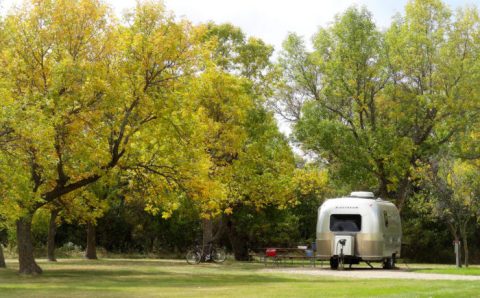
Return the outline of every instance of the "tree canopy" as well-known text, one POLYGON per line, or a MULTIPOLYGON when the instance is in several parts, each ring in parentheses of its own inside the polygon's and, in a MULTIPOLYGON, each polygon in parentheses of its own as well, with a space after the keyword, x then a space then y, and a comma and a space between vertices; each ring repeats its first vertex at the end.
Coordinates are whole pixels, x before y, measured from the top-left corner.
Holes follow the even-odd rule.
POLYGON ((102 0, 27 0, 0 19, 0 242, 5 228, 18 248, 20 273, 42 273, 34 258, 35 216, 51 213, 50 226, 87 224, 90 232, 104 216, 145 243, 139 246, 153 249, 162 228, 171 229, 169 249, 186 244, 199 229, 185 231, 186 227, 207 220, 220 222, 219 238, 227 239, 236 257, 248 258, 249 245, 265 245, 267 240, 277 244, 292 244, 294 239, 310 242, 315 236, 314 225, 317 209, 325 197, 363 189, 394 202, 406 215, 406 229, 411 237, 420 224, 436 220, 451 228, 453 238, 462 238, 465 243, 479 221, 478 197, 480 84, 480 14, 475 6, 452 10, 440 0, 411 0, 386 30, 378 29, 368 8, 351 7, 336 17, 330 25, 319 28, 309 44, 294 32, 287 36, 274 62, 274 48, 232 24, 196 24, 175 17, 160 1, 141 1, 119 19, 102 0), (279 131, 276 116, 292 125, 293 133, 290 139, 279 131), (270 229, 279 234, 258 239, 270 229), (289 143, 294 143, 300 150, 293 150, 289 143))
POLYGON ((477 84, 472 84, 477 75, 478 63, 478 13, 476 9, 458 10, 454 19, 449 9, 439 1, 411 1, 406 7, 405 15, 396 17, 387 32, 380 32, 376 27, 369 12, 364 8, 351 8, 337 18, 331 26, 320 29, 313 39, 314 50, 308 53, 301 39, 292 33, 285 42, 280 66, 284 71, 284 84, 277 95, 287 114, 295 118, 295 136, 305 150, 312 150, 328 163, 335 176, 352 188, 374 188, 380 196, 395 199, 400 209, 413 189, 412 181, 418 179, 417 170, 443 146, 452 142, 467 130, 478 126, 479 101, 477 84))

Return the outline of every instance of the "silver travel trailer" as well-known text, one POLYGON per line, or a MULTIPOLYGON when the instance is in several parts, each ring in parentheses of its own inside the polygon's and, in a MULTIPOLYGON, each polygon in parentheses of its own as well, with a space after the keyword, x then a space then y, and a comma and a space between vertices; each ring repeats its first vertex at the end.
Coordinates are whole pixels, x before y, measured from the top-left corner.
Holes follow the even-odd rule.
POLYGON ((330 260, 331 269, 337 269, 339 265, 343 268, 344 264, 352 265, 364 260, 368 264, 373 261, 383 262, 383 268, 389 269, 394 267, 396 258, 400 257, 402 232, 399 211, 393 203, 377 198, 370 192, 352 192, 348 197, 329 199, 324 202, 318 210, 318 215, 316 239, 316 257, 325 260, 330 260))

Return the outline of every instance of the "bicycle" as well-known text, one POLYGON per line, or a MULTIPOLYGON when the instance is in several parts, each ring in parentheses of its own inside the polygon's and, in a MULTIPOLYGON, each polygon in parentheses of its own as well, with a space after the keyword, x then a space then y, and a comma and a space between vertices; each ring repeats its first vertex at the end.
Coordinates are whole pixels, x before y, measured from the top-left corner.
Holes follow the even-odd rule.
POLYGON ((187 251, 186 258, 187 263, 192 264, 199 264, 202 260, 205 262, 212 261, 216 263, 223 263, 226 259, 226 254, 224 248, 218 248, 214 246, 212 241, 205 246, 201 246, 198 244, 195 245, 194 248, 187 251))

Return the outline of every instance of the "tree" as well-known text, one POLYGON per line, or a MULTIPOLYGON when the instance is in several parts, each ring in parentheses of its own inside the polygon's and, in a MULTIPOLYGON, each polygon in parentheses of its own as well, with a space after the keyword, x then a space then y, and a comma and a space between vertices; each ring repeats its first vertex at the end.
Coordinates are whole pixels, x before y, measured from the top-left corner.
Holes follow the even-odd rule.
POLYGON ((113 200, 118 199, 119 187, 117 184, 119 180, 112 177, 109 181, 103 180, 102 183, 97 182, 93 183, 82 189, 70 193, 59 198, 51 203, 44 206, 43 209, 47 209, 50 215, 47 239, 47 257, 49 261, 56 261, 55 254, 55 238, 57 230, 57 226, 62 222, 72 223, 75 222, 87 226, 87 238, 86 255, 86 259, 96 259, 95 236, 94 232, 97 219, 103 216, 108 209, 113 200))
POLYGON ((480 203, 479 199, 480 193, 480 189, 478 169, 478 165, 472 163, 459 160, 450 159, 444 157, 441 160, 433 162, 430 171, 430 187, 426 187, 427 192, 427 196, 430 196, 430 203, 434 214, 444 220, 448 225, 455 241, 463 241, 462 245, 464 249, 464 265, 468 268, 469 262, 469 258, 468 231, 471 227, 478 219, 480 215, 480 203))
POLYGON ((247 141, 247 128, 248 115, 262 109, 262 104, 270 91, 269 83, 272 75, 272 65, 269 59, 274 49, 262 41, 252 37, 247 39, 241 29, 229 24, 221 24, 207 23, 204 38, 205 45, 211 44, 212 67, 197 79, 199 80, 191 92, 196 96, 199 109, 203 111, 205 116, 203 118, 207 127, 207 132, 205 141, 206 149, 210 156, 212 163, 209 177, 223 188, 222 193, 214 193, 200 208, 204 210, 203 229, 203 245, 222 235, 224 221, 220 217, 215 220, 219 223, 218 231, 214 237, 212 220, 218 216, 218 207, 227 208, 232 195, 229 186, 235 178, 232 174, 234 163, 239 160, 242 151, 247 141))
POLYGON ((302 38, 294 33, 290 33, 282 44, 282 50, 279 55, 278 64, 279 69, 282 74, 282 78, 277 84, 274 96, 269 102, 270 105, 277 114, 281 116, 284 120, 295 123, 299 121, 301 117, 301 111, 305 103, 320 98, 320 92, 322 88, 323 64, 321 60, 317 59, 315 54, 307 51, 305 44, 302 38))
POLYGON ((3 250, 3 246, 4 245, 0 244, 0 268, 6 268, 6 266, 3 250))
POLYGON ((365 9, 350 8, 342 15, 337 17, 335 23, 329 28, 320 30, 314 38, 315 51, 311 55, 310 60, 321 70, 321 75, 315 73, 316 68, 310 66, 304 80, 310 83, 307 87, 302 81, 295 83, 304 86, 302 93, 309 95, 308 102, 304 105, 301 117, 295 127, 295 135, 306 150, 312 150, 331 164, 332 177, 349 184, 351 188, 369 188, 374 186, 380 196, 389 197, 389 191, 397 187, 390 182, 397 180, 405 170, 404 164, 408 162, 409 142, 403 138, 396 137, 394 127, 391 126, 385 99, 382 93, 389 79, 386 61, 385 45, 381 33, 377 30, 369 12, 365 9))
MULTIPOLYGON (((199 110, 204 113, 203 121, 207 127, 205 138, 205 146, 212 162, 209 175, 212 183, 218 185, 210 190, 208 196, 204 196, 205 201, 198 201, 205 218, 203 219, 204 244, 220 236, 224 228, 220 226, 218 235, 214 238, 212 221, 217 217, 222 210, 228 215, 232 212, 234 206, 238 206, 245 203, 254 205, 258 208, 269 205, 284 205, 291 195, 288 190, 294 164, 290 149, 278 130, 271 115, 264 110, 255 100, 258 100, 250 89, 251 84, 249 80, 221 72, 207 71, 197 80, 197 84, 193 85, 192 93, 197 97, 199 110), (272 190, 268 192, 264 189, 269 183, 272 190), (279 184, 273 183, 273 179, 279 179, 279 184)), ((240 252, 234 243, 241 242, 235 237, 230 237, 237 259, 245 259, 245 251, 240 252)), ((220 225, 227 224, 228 220, 218 218, 220 225)))
POLYGON ((194 124, 197 119, 178 92, 194 72, 200 50, 197 46, 195 30, 186 22, 175 23, 172 18, 166 16, 163 6, 153 3, 139 4, 126 27, 118 25, 105 5, 95 0, 31 1, 6 19, 6 50, 2 52, 2 93, 13 106, 13 112, 6 122, 16 141, 0 152, 3 171, 2 180, 7 180, 8 196, 13 210, 18 210, 16 222, 19 253, 20 273, 36 274, 42 271, 34 260, 30 229, 34 212, 48 203, 106 177, 118 168, 132 171, 142 169, 150 174, 154 173, 162 178, 155 184, 164 190, 170 187, 170 182, 183 174, 169 172, 169 163, 184 164, 181 169, 189 169, 189 178, 200 180, 206 173, 201 151, 187 150, 190 146, 195 146, 194 124), (145 166, 146 157, 159 168, 153 169, 145 166), (153 146, 152 155, 144 154, 149 146, 153 146), (167 149, 178 154, 165 155, 167 149))
POLYGON ((273 66, 270 60, 273 51, 273 47, 265 43, 260 39, 253 37, 247 38, 240 28, 227 23, 223 24, 216 24, 211 22, 206 25, 206 31, 203 37, 203 42, 212 44, 212 50, 211 54, 213 62, 223 71, 249 79, 255 86, 253 89, 257 95, 264 94, 269 89, 269 85, 273 71, 273 66))
POLYGON ((50 215, 48 231, 47 242, 47 259, 52 262, 56 262, 57 260, 55 256, 55 237, 57 229, 57 220, 60 209, 58 207, 51 210, 50 211, 50 215))
POLYGON ((478 64, 478 18, 475 10, 460 11, 453 22, 449 10, 439 1, 418 0, 407 3, 405 16, 399 16, 384 35, 375 28, 370 13, 365 9, 351 8, 337 18, 331 27, 320 29, 314 38, 314 52, 308 53, 299 38, 291 35, 286 41, 280 66, 284 72, 284 85, 278 90, 280 104, 288 107, 293 103, 292 113, 300 117, 294 128, 295 136, 304 150, 315 152, 321 160, 327 163, 332 179, 341 181, 352 189, 373 188, 379 196, 394 199, 401 210, 413 188, 413 181, 420 178, 417 170, 443 146, 454 139, 465 127, 478 124, 478 91, 475 82, 475 70, 478 64), (304 102, 300 114, 296 106, 304 102))
POLYGON ((310 244, 312 242, 316 239, 316 230, 318 214, 318 209, 324 201, 332 192, 327 170, 318 168, 318 164, 307 163, 300 166, 297 163, 297 168, 294 173, 293 182, 297 202, 291 211, 298 219, 299 225, 298 229, 302 240, 310 244))
MULTIPOLYGON (((9 143, 10 139, 11 129, 7 126, 7 121, 10 110, 9 110, 11 102, 7 98, 2 104, 2 109, 0 109, 0 150, 9 143)), ((4 33, 4 25, 3 18, 0 18, 0 51, 3 51, 5 38, 4 33)), ((2 244, 0 244, 0 268, 4 268, 6 267, 2 244)), ((2 188, 0 186, 0 209, 4 209, 3 202, 5 193, 2 192, 2 188)), ((2 212, 0 212, 0 229, 4 230, 3 229, 4 221, 4 217, 2 216, 2 212)), ((6 95, 0 87, 0 97, 5 99, 6 95)), ((0 185, 3 181, 1 179, 2 176, 0 174, 0 185)), ((0 85, 2 82, 0 76, 0 85)), ((0 171, 1 169, 1 163, 0 165, 0 171)))
MULTIPOLYGON (((4 239, 2 239, 5 234, 6 230, 4 219, 4 217, 0 211, 0 268, 6 268, 6 264, 3 249, 4 239)), ((2 205, 0 200, 0 202, 0 208, 2 205)), ((0 194, 1 196, 1 192, 0 194)))
POLYGON ((97 244, 96 233, 96 228, 98 219, 104 216, 113 200, 119 200, 120 185, 112 185, 108 183, 101 184, 97 183, 89 185, 76 199, 80 201, 73 203, 77 206, 81 206, 81 208, 76 207, 75 212, 79 214, 75 217, 77 221, 86 224, 86 239, 85 258, 88 259, 93 260, 97 259, 96 242, 97 244))
MULTIPOLYGON (((95 2, 76 3, 72 1, 44 2, 32 2, 14 15, 9 16, 6 21, 7 41, 9 48, 4 55, 2 61, 6 66, 3 75, 8 84, 5 88, 15 104, 14 122, 8 123, 18 140, 4 160, 18 173, 15 177, 21 181, 15 191, 17 205, 21 212, 17 220, 17 239, 19 251, 20 272, 29 274, 42 272, 34 261, 30 232, 32 216, 37 209, 60 196, 99 179, 102 174, 94 173, 87 173, 90 165, 74 162, 80 152, 69 152, 67 137, 78 138, 79 143, 90 138, 86 131, 91 128, 81 124, 83 117, 87 118, 93 114, 94 106, 103 98, 104 94, 101 89, 103 68, 101 64, 111 52, 101 46, 113 39, 113 30, 106 25, 107 12, 105 7, 95 2), (70 174, 68 166, 78 169, 77 176, 70 174)), ((119 152, 112 152, 113 160, 118 159, 119 152)), ((108 164, 102 168, 109 168, 108 164)))
MULTIPOLYGON (((242 149, 239 153, 238 159, 234 161, 230 174, 231 178, 228 184, 228 203, 225 210, 226 215, 224 221, 227 226, 227 233, 237 260, 248 260, 248 241, 247 232, 237 219, 229 214, 240 211, 244 208, 252 210, 259 210, 271 207, 282 209, 292 206, 296 203, 292 178, 295 167, 293 154, 285 137, 279 132, 272 114, 264 109, 258 108, 253 110, 247 115, 246 130, 247 137, 242 149)), ((256 216, 251 214, 248 216, 256 216)))
POLYGON ((213 240, 213 229, 212 220, 217 217, 228 196, 226 186, 229 180, 229 168, 238 157, 239 152, 245 141, 246 137, 244 125, 248 111, 253 108, 254 104, 252 98, 245 87, 245 82, 235 76, 213 70, 209 70, 199 77, 196 83, 192 88, 192 93, 197 98, 198 108, 204 115, 203 120, 206 127, 205 146, 212 162, 209 175, 212 182, 218 185, 209 195, 207 201, 201 202, 200 207, 204 214, 203 225, 203 244, 206 245, 213 240))
POLYGON ((443 147, 449 144, 468 127, 476 126, 478 122, 478 90, 470 83, 475 80, 479 54, 478 39, 479 34, 478 25, 479 21, 477 9, 458 10, 453 21, 450 10, 440 1, 412 1, 406 7, 406 15, 393 23, 386 37, 389 48, 389 60, 393 83, 387 94, 392 100, 392 111, 396 114, 404 113, 409 116, 402 119, 398 117, 397 134, 408 137, 413 146, 411 154, 410 169, 400 181, 400 185, 408 185, 408 179, 413 176, 418 161, 426 161, 443 147))

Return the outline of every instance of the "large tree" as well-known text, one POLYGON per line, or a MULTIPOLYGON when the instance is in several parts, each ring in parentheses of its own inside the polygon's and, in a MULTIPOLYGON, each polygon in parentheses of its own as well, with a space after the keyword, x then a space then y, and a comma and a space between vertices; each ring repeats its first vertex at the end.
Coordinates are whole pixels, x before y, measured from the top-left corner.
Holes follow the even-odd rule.
MULTIPOLYGON (((285 162, 293 164, 293 160, 279 152, 279 156, 271 156, 270 159, 252 160, 246 152, 248 147, 253 147, 251 143, 264 142, 265 146, 271 145, 273 150, 285 150, 287 156, 289 151, 287 144, 280 142, 272 146, 270 138, 280 137, 272 132, 278 131, 270 115, 264 111, 263 103, 271 91, 271 84, 274 73, 270 57, 274 49, 257 38, 247 38, 240 29, 230 24, 221 24, 207 23, 204 38, 205 45, 211 45, 212 67, 199 77, 191 92, 204 116, 204 122, 207 127, 205 146, 212 162, 209 177, 223 188, 222 192, 212 193, 209 199, 200 205, 206 218, 203 221, 203 241, 205 245, 214 238, 220 236, 224 230, 228 220, 217 215, 222 209, 229 215, 232 211, 232 205, 248 201, 261 205, 268 199, 273 204, 281 204, 286 200, 282 196, 266 198, 267 192, 262 195, 239 197, 234 184, 239 183, 239 164, 249 163, 256 164, 256 167, 276 167, 285 162), (213 217, 218 224, 217 233, 213 236, 213 217), (268 125, 269 136, 263 135, 264 125, 268 125), (254 115, 262 115, 261 122, 254 115)), ((242 181, 242 188, 247 189, 258 179, 265 179, 265 184, 270 179, 277 179, 279 176, 265 177, 263 171, 250 172, 247 181, 242 181)), ((236 256, 245 255, 245 251, 238 252, 236 243, 241 239, 230 237, 236 256)))
POLYGON ((202 150, 186 150, 191 146, 195 147, 195 122, 197 118, 179 92, 194 72, 199 52, 195 29, 186 22, 176 22, 166 14, 163 6, 153 3, 139 4, 124 26, 118 24, 104 3, 94 0, 63 0, 59 1, 32 1, 25 4, 6 18, 6 46, 1 55, 1 93, 13 111, 2 124, 15 138, 0 153, 2 179, 12 211, 18 212, 16 220, 20 273, 34 274, 42 271, 35 261, 30 230, 32 217, 36 210, 48 203, 99 180, 119 168, 131 171, 141 169, 159 176, 156 186, 164 186, 159 194, 164 194, 172 187, 168 182, 181 173, 171 172, 170 164, 183 165, 176 170, 190 169, 191 177, 201 177, 207 173, 203 166, 194 166, 205 161, 202 150))
POLYGON ((228 183, 228 202, 224 219, 227 229, 227 234, 229 238, 237 260, 248 260, 248 232, 235 215, 236 212, 249 217, 255 217, 255 213, 247 212, 242 212, 242 209, 251 210, 259 210, 271 207, 284 209, 294 205, 297 199, 294 195, 293 175, 295 167, 293 154, 286 138, 279 132, 273 115, 265 110, 260 108, 251 111, 248 115, 245 129, 247 138, 237 159, 229 170, 231 179, 228 183))
POLYGON ((405 16, 395 20, 386 36, 388 46, 389 66, 392 81, 385 93, 390 100, 391 117, 395 122, 396 135, 408 139, 411 145, 409 168, 398 180, 397 201, 401 208, 406 198, 406 193, 416 175, 416 169, 420 167, 443 148, 447 148, 467 131, 479 126, 478 118, 480 105, 478 84, 471 84, 478 79, 478 72, 480 52, 480 19, 476 8, 457 9, 455 16, 440 0, 419 0, 408 3, 405 9, 405 16))
POLYGON ((366 9, 351 8, 337 18, 331 26, 320 29, 313 39, 314 51, 308 52, 299 37, 292 35, 286 40, 280 66, 284 72, 284 79, 277 94, 281 106, 286 107, 290 117, 296 123, 294 129, 296 138, 304 149, 314 151, 322 161, 327 163, 334 179, 351 188, 373 188, 379 196, 394 199, 401 209, 413 187, 412 181, 419 179, 418 170, 428 158, 467 127, 478 124, 478 86, 474 83, 479 63, 478 58, 478 15, 475 9, 460 10, 453 19, 448 8, 439 1, 418 0, 409 2, 404 16, 398 16, 385 34, 377 30, 370 14, 366 9))

